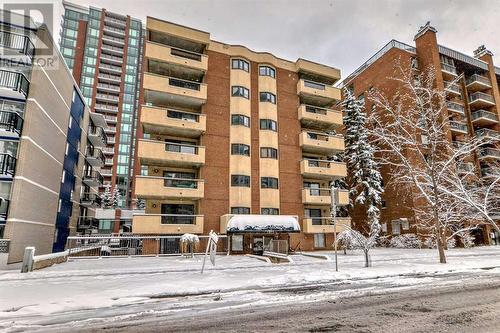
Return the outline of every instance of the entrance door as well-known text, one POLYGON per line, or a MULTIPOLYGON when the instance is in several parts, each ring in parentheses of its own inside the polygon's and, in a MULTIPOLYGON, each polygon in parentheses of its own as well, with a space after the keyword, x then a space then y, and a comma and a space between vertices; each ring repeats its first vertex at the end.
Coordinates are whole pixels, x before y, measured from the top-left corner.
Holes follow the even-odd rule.
POLYGON ((253 237, 253 253, 258 255, 262 255, 264 250, 263 245, 263 238, 261 237, 253 237))

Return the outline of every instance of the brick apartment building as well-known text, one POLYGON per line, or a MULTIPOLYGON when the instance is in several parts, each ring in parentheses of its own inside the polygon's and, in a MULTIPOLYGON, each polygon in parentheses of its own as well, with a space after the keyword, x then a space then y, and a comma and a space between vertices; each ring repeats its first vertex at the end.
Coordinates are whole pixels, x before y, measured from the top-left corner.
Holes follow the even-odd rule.
MULTIPOLYGON (((387 78, 395 76, 395 66, 397 62, 411 66, 415 69, 434 68, 437 88, 447 92, 447 108, 449 123, 449 131, 448 136, 453 143, 458 145, 469 137, 483 137, 500 138, 500 95, 499 91, 500 75, 500 68, 494 66, 492 53, 482 46, 475 51, 472 57, 438 44, 436 29, 428 24, 419 30, 414 39, 415 45, 408 45, 395 40, 391 41, 343 81, 343 86, 350 88, 357 97, 366 100, 365 110, 370 110, 371 104, 366 98, 368 92, 372 87, 383 92, 388 96, 395 93, 398 88, 398 83, 387 78), (460 77, 458 84, 449 83, 460 77)), ((402 233, 418 233, 415 221, 415 208, 418 204, 412 197, 411 193, 402 196, 394 187, 387 187, 382 197, 381 221, 383 229, 387 234, 396 235, 402 233)), ((470 162, 457 166, 466 171, 474 170, 483 181, 489 181, 490 174, 488 167, 491 163, 497 163, 500 159, 500 144, 497 143, 478 151, 470 162)), ((490 244, 490 228, 486 226, 474 232, 478 244, 490 244)), ((361 209, 355 209, 351 215, 353 225, 361 228, 364 218, 361 209)), ((381 170, 384 180, 390 179, 391 169, 385 165, 381 170)))
MULTIPOLYGON (((262 248, 273 238, 289 241, 290 247, 306 250, 330 247, 333 241, 333 227, 330 222, 330 181, 347 176, 345 163, 333 161, 331 157, 344 150, 344 139, 336 131, 342 124, 342 112, 330 108, 341 99, 340 90, 332 86, 341 78, 338 69, 300 59, 294 62, 281 59, 269 53, 251 51, 244 46, 224 44, 210 39, 209 33, 148 17, 146 30, 136 153, 137 158, 134 194, 145 201, 145 212, 133 216, 132 231, 137 234, 158 235, 206 234, 211 230, 224 234, 230 234, 231 250, 236 253, 262 248)), ((161 244, 160 251, 166 253, 172 247, 176 248, 176 238, 161 244)), ((339 191, 339 202, 344 205, 348 203, 347 191, 339 191)), ((350 224, 349 217, 338 217, 339 223, 350 224)))

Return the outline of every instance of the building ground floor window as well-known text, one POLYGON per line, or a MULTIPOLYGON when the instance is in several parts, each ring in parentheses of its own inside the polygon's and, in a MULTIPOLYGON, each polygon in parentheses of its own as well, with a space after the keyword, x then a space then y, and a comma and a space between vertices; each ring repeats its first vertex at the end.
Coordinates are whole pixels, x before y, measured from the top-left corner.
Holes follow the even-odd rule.
POLYGON ((325 234, 314 234, 314 248, 325 248, 325 234))

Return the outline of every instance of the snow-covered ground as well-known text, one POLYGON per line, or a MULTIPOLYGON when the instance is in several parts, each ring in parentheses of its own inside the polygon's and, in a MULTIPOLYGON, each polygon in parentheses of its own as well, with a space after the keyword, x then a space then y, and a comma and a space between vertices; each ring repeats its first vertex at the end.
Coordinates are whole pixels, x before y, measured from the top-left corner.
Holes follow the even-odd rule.
MULTIPOLYGON (((332 284, 350 284, 353 293, 376 280, 379 285, 404 286, 429 283, 434 278, 448 274, 470 274, 486 272, 500 276, 500 247, 482 247, 470 249, 454 249, 447 251, 448 264, 438 264, 437 250, 377 249, 371 251, 372 267, 364 269, 364 259, 361 252, 339 253, 339 272, 335 272, 335 265, 332 251, 324 252, 333 260, 325 260, 297 255, 292 256, 294 264, 270 264, 247 256, 217 256, 215 268, 208 264, 204 275, 199 274, 203 257, 188 258, 170 257, 79 259, 38 271, 23 274, 11 271, 0 271, 0 327, 9 331, 31 329, 47 324, 82 325, 99 317, 120 318, 146 313, 164 301, 162 311, 178 311, 179 306, 190 307, 204 295, 204 302, 213 301, 213 294, 230 293, 240 302, 286 302, 287 298, 255 297, 256 293, 283 288, 292 288, 296 286, 332 284)), ((299 300, 295 297, 293 301, 314 301, 319 295, 315 295, 314 300, 304 296, 299 300)))

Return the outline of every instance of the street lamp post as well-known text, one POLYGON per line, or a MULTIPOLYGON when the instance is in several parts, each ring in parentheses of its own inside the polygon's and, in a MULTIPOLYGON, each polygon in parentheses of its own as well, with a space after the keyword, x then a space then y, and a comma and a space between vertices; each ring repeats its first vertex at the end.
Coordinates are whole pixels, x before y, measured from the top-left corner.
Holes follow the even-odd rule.
POLYGON ((334 242, 335 264, 335 270, 338 271, 338 261, 337 250, 336 219, 336 211, 338 199, 338 190, 332 182, 330 190, 331 200, 331 216, 333 224, 334 230, 334 242))

